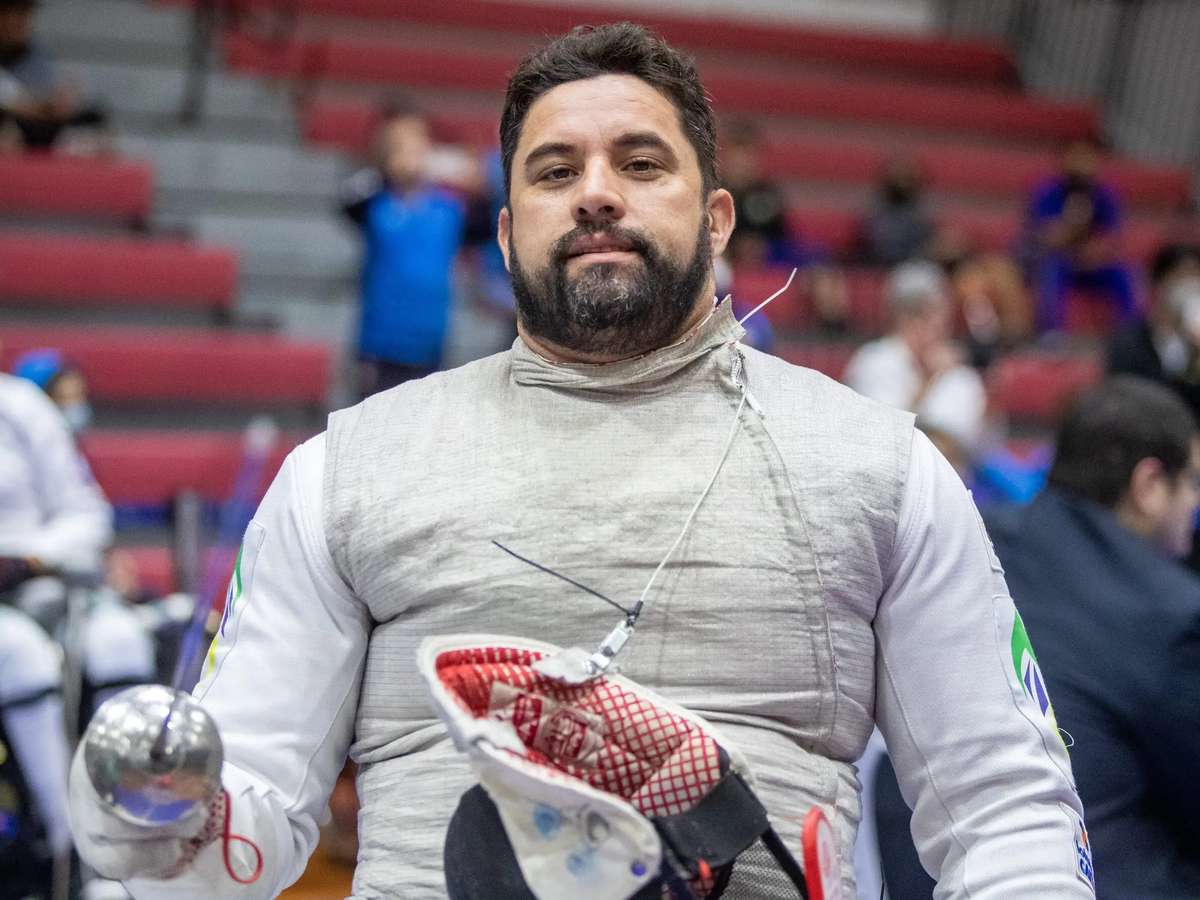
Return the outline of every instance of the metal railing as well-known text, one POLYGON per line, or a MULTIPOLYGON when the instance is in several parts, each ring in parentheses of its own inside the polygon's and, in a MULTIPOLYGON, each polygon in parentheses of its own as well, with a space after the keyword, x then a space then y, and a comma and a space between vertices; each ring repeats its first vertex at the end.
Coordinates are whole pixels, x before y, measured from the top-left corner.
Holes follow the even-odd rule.
POLYGON ((991 36, 1009 43, 1023 82, 1034 90, 1063 99, 1091 100, 1101 107, 1104 135, 1118 150, 1149 160, 1189 166, 1200 173, 1200 55, 1194 47, 1200 34, 1200 3, 1190 0, 942 0, 939 13, 943 30, 951 36, 991 36))
POLYGON ((284 53, 295 33, 299 20, 299 0, 193 0, 192 25, 188 53, 188 64, 178 118, 182 124, 193 125, 202 120, 205 109, 209 76, 213 67, 213 58, 217 50, 217 38, 224 32, 247 32, 270 43, 284 53))

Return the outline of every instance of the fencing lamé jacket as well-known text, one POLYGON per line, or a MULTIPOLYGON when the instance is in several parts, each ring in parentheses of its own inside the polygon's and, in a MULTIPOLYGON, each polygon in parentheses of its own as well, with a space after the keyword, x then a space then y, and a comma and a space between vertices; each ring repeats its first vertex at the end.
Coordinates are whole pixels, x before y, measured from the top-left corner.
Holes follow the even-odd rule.
POLYGON ((853 894, 850 853, 859 813, 855 760, 878 720, 915 813, 916 844, 947 898, 1090 897, 1093 891, 1079 863, 1082 817, 1067 754, 1053 725, 1021 684, 1010 650, 1018 621, 999 567, 966 489, 905 414, 868 401, 827 378, 738 345, 742 332, 725 303, 679 343, 633 360, 602 366, 554 365, 517 341, 512 350, 384 393, 331 417, 328 431, 292 452, 247 531, 224 622, 197 693, 221 728, 227 756, 223 778, 233 797, 233 830, 256 839, 266 858, 265 876, 253 889, 240 888, 222 874, 219 846, 209 846, 190 873, 172 882, 132 882, 135 897, 272 896, 299 876, 317 839, 317 822, 347 751, 360 765, 360 852, 353 897, 443 898, 442 845, 448 819, 473 777, 430 707, 416 670, 416 647, 426 635, 461 632, 519 635, 592 650, 620 617, 610 607, 498 551, 492 540, 630 605, 670 546, 719 462, 736 413, 740 427, 686 537, 650 592, 634 638, 619 659, 623 673, 712 721, 749 760, 757 791, 784 839, 798 852, 800 820, 813 804, 822 803, 842 837, 845 886, 853 894))

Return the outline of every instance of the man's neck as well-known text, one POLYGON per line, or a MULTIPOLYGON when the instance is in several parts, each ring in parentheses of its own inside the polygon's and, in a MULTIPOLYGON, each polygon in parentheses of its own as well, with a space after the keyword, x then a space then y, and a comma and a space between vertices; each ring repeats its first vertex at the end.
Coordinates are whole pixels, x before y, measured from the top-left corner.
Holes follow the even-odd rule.
POLYGON ((1144 538, 1153 539, 1155 530, 1153 521, 1136 508, 1132 502, 1127 497, 1121 499, 1112 509, 1117 521, 1128 530, 1144 538))
POLYGON ((606 353, 591 353, 580 351, 554 343, 531 333, 526 329, 522 320, 518 316, 517 331, 522 340, 531 350, 550 362, 568 364, 608 364, 638 357, 681 341, 704 321, 713 309, 711 290, 706 286, 685 322, 671 338, 660 346, 643 348, 631 353, 612 354, 606 353))

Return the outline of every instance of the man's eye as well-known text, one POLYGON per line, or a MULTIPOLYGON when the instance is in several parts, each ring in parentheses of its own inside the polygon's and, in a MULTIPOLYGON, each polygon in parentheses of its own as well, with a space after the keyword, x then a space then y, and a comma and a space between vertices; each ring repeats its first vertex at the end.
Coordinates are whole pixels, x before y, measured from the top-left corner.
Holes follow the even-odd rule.
POLYGON ((563 181, 571 176, 572 171, 569 167, 563 166, 556 166, 543 173, 542 180, 549 181, 563 181))
POLYGON ((638 158, 632 160, 627 164, 626 168, 636 174, 649 174, 657 171, 660 167, 654 160, 646 158, 638 158))

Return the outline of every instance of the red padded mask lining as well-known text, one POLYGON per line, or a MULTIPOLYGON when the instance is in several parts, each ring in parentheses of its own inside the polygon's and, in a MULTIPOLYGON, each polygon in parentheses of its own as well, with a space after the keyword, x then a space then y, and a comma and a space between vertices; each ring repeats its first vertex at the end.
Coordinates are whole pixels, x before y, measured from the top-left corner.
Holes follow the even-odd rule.
POLYGON ((529 751, 528 759, 577 778, 596 789, 618 795, 647 817, 673 815, 690 810, 720 779, 718 744, 693 723, 602 677, 574 687, 542 677, 531 666, 542 654, 535 651, 498 647, 481 647, 443 652, 435 661, 439 681, 477 718, 491 718, 511 723, 529 751))

